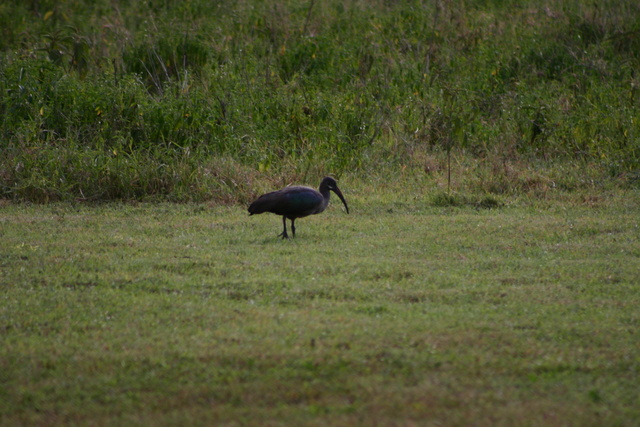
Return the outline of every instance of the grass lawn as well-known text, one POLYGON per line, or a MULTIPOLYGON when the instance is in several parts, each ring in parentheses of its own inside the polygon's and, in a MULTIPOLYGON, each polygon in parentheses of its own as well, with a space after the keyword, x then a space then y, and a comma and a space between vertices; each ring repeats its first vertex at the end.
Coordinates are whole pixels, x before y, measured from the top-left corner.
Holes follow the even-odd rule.
POLYGON ((297 221, 297 238, 287 241, 277 238, 282 222, 272 214, 249 217, 243 206, 222 207, 199 204, 12 205, 0 206, 0 424, 8 425, 426 425, 637 425, 640 421, 640 274, 639 195, 632 191, 576 202, 559 199, 541 204, 517 202, 495 209, 436 207, 431 202, 385 190, 370 194, 359 186, 341 185, 353 213, 346 215, 336 199, 324 214, 297 221))

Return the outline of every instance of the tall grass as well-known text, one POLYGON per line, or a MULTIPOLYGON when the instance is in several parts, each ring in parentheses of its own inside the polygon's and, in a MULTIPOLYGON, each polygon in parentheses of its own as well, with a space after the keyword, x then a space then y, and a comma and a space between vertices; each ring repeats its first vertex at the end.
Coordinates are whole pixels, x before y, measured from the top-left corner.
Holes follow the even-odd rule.
POLYGON ((203 0, 175 3, 134 1, 116 6, 109 1, 5 2, 0 8, 2 36, 0 43, 0 178, 2 197, 26 200, 139 198, 196 199, 236 200, 251 196, 225 184, 234 181, 250 182, 255 175, 278 180, 305 179, 326 173, 374 173, 385 167, 395 170, 407 165, 419 174, 428 166, 420 161, 446 152, 487 162, 488 168, 473 171, 467 183, 499 163, 526 165, 532 162, 579 162, 597 170, 604 177, 624 177, 625 182, 636 182, 640 163, 640 131, 637 94, 640 47, 640 6, 629 0, 585 5, 581 2, 480 1, 326 2, 211 2, 203 0), (212 183, 209 164, 224 184, 205 191, 212 183))

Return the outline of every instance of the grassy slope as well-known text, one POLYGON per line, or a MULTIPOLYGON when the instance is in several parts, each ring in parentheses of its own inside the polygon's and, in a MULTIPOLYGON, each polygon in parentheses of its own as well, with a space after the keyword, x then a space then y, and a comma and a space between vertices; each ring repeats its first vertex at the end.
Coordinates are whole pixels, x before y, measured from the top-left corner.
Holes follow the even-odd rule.
POLYGON ((272 423, 321 424, 423 423, 466 424, 472 419, 483 425, 528 424, 631 425, 640 419, 638 396, 638 258, 640 254, 637 192, 614 193, 588 205, 569 202, 509 206, 496 210, 433 207, 432 202, 387 189, 372 192, 347 181, 343 186, 354 213, 348 216, 335 204, 325 214, 300 221, 296 240, 282 241, 276 238, 281 222, 274 216, 247 217, 243 209, 196 205, 4 206, 0 217, 2 305, 0 421, 4 424, 119 424, 127 422, 159 425, 222 422, 254 424, 268 418, 272 423))
POLYGON ((581 2, 258 2, 128 2, 115 9, 112 2, 8 2, 0 7, 0 97, 0 197, 24 201, 125 200, 211 201, 230 205, 4 205, 0 207, 0 424, 230 424, 341 424, 409 423, 506 425, 529 424, 629 425, 638 423, 638 210, 637 29, 638 5, 632 1, 610 2, 607 7, 581 2), (258 193, 293 182, 313 183, 326 172, 338 175, 354 213, 346 217, 337 205, 321 216, 300 221, 296 241, 278 241, 280 221, 272 216, 248 217, 239 206, 258 193), (452 193, 447 193, 446 149, 452 146, 452 193))
MULTIPOLYGON (((119 5, 107 0, 41 1, 37 2, 7 1, 0 8, 0 198, 37 202, 85 200, 134 200, 247 202, 259 183, 267 180, 293 182, 332 173, 339 177, 357 170, 362 176, 383 166, 398 167, 414 156, 438 155, 450 148, 458 155, 499 164, 506 162, 520 171, 541 160, 581 164, 568 179, 577 179, 585 169, 600 180, 625 178, 637 185, 640 160, 640 134, 638 82, 640 7, 635 0, 616 0, 603 5, 575 0, 553 1, 326 1, 164 2, 133 0, 119 5)), ((470 177, 485 172, 471 168, 470 177)))

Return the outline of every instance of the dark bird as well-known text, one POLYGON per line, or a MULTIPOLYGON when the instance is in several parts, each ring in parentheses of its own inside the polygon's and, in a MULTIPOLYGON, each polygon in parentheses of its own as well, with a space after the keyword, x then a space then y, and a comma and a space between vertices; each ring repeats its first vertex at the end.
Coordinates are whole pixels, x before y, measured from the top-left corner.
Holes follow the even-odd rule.
POLYGON ((340 198, 344 205, 347 213, 349 213, 347 203, 337 185, 337 182, 332 177, 325 177, 322 181, 319 187, 319 191, 305 186, 292 186, 276 191, 264 194, 254 201, 248 208, 250 215, 259 214, 266 212, 270 212, 283 217, 283 232, 279 235, 284 239, 288 238, 286 222, 287 218, 291 220, 291 229, 293 237, 295 237, 295 227, 294 223, 296 219, 323 212, 329 203, 330 195, 331 190, 340 198))

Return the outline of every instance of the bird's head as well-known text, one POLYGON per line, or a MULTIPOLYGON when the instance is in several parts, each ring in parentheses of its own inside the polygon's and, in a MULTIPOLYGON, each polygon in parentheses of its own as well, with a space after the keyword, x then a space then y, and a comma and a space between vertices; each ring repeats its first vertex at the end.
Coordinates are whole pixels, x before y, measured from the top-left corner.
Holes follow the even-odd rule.
POLYGON ((338 187, 337 183, 335 179, 331 177, 325 177, 320 185, 320 190, 321 194, 323 189, 332 190, 340 199, 344 205, 347 213, 349 213, 348 205, 341 191, 338 187))

